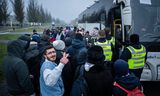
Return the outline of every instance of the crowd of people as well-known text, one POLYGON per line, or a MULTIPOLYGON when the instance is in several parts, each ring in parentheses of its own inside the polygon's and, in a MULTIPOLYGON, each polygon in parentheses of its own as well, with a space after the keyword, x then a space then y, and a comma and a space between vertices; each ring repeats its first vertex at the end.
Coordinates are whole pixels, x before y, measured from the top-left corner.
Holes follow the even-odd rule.
POLYGON ((7 50, 8 54, 5 56, 3 64, 4 64, 4 69, 7 82, 8 90, 10 96, 127 96, 128 93, 123 89, 129 90, 133 90, 137 88, 142 91, 143 88, 140 81, 141 74, 147 58, 147 51, 145 47, 139 42, 139 36, 136 34, 131 35, 129 41, 130 43, 124 46, 125 48, 120 52, 119 52, 122 48, 119 44, 119 38, 117 39, 110 34, 111 32, 110 28, 106 28, 100 31, 96 26, 93 32, 85 31, 85 28, 76 28, 76 27, 72 30, 69 28, 58 27, 51 30, 50 29, 44 30, 43 34, 38 34, 37 30, 33 30, 33 35, 26 34, 22 35, 16 40, 9 41, 7 46, 7 50), (84 66, 84 77, 87 83, 87 91, 83 94, 73 90, 73 85, 76 80, 78 76, 77 75, 80 71, 80 66, 84 66))

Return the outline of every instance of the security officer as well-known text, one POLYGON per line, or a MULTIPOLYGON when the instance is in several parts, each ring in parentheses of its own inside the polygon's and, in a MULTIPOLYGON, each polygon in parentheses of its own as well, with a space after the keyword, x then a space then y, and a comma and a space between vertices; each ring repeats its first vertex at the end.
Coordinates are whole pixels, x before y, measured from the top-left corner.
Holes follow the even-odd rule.
POLYGON ((113 61, 114 60, 113 56, 114 57, 113 55, 115 51, 114 50, 113 45, 110 41, 106 39, 106 35, 104 30, 100 30, 98 33, 98 35, 99 39, 93 44, 101 46, 103 49, 105 57, 105 61, 113 61))
POLYGON ((106 35, 106 39, 112 43, 113 45, 114 47, 115 45, 115 37, 111 36, 111 32, 110 28, 104 28, 105 33, 106 35))
POLYGON ((144 47, 141 43, 140 45, 139 39, 139 35, 135 34, 132 34, 130 37, 130 44, 131 42, 130 46, 126 47, 122 53, 123 54, 119 57, 122 59, 128 62, 129 66, 130 73, 131 72, 133 73, 140 79, 142 71, 143 71, 143 68, 145 64, 147 56, 147 52, 145 46, 144 47))

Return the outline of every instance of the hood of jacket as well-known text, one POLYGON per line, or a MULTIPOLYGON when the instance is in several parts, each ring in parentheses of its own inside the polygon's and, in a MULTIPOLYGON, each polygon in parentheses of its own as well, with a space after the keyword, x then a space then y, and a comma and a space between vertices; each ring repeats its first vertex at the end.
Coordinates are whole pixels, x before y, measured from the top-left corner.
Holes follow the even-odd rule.
POLYGON ((79 48, 85 47, 85 45, 83 41, 76 39, 75 38, 72 42, 72 47, 76 49, 81 49, 79 48))
POLYGON ((140 82, 138 78, 133 74, 129 74, 131 75, 121 77, 119 78, 115 78, 115 81, 123 87, 129 90, 131 90, 137 87, 138 86, 140 86, 140 82))
POLYGON ((72 38, 68 37, 66 37, 65 40, 66 47, 70 46, 72 43, 72 38))
POLYGON ((118 77, 126 76, 129 72, 129 67, 127 62, 121 59, 117 59, 119 60, 116 60, 114 64, 115 76, 118 77))
POLYGON ((7 47, 8 56, 9 55, 15 56, 22 59, 25 53, 25 49, 27 45, 27 41, 21 40, 11 40, 13 41, 9 41, 7 47))
POLYGON ((119 60, 116 60, 114 64, 115 76, 115 81, 123 87, 130 90, 136 88, 140 83, 139 84, 139 79, 134 75, 133 74, 129 74, 129 70, 128 63, 125 61, 121 59, 117 59, 119 60))

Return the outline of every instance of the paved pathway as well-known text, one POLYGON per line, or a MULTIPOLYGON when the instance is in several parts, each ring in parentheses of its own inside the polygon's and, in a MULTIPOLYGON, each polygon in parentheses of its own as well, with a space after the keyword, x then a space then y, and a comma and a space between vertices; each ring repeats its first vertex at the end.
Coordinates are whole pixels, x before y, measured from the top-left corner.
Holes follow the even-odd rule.
POLYGON ((1 40, 0 38, 0 43, 6 43, 10 40, 1 40))
MULTIPOLYGON (((7 34, 32 34, 32 32, 0 32, 0 35, 7 34)), ((42 34, 44 32, 38 32, 36 33, 42 34)))

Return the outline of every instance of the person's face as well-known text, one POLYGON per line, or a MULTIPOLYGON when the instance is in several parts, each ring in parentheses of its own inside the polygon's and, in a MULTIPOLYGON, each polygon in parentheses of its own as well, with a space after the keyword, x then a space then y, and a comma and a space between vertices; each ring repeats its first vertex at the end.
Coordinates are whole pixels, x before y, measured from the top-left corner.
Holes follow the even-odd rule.
POLYGON ((54 62, 56 59, 56 52, 54 48, 53 48, 46 50, 46 54, 43 56, 50 61, 54 62))

